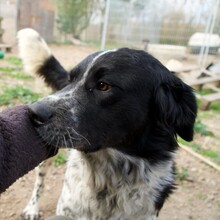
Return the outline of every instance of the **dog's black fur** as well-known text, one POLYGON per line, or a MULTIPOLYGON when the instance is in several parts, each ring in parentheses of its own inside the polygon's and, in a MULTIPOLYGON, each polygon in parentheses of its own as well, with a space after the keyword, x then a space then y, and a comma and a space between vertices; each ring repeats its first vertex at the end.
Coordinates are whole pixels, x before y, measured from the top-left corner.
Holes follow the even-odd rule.
MULTIPOLYGON (((49 97, 31 105, 32 116, 35 122, 39 132, 44 139, 54 146, 63 146, 69 148, 74 148, 87 153, 95 152, 102 149, 111 148, 129 156, 146 160, 152 165, 164 163, 172 159, 171 153, 176 151, 178 144, 176 138, 178 135, 187 141, 191 141, 193 137, 193 126, 196 118, 197 108, 195 97, 191 88, 170 72, 156 59, 144 51, 124 48, 115 51, 103 53, 99 52, 93 54, 89 56, 68 73, 63 69, 54 57, 50 57, 41 68, 38 72, 44 77, 46 82, 55 89, 60 90, 52 96, 57 97, 54 101, 49 97)), ((162 188, 155 204, 156 211, 160 210, 165 200, 172 190, 173 184, 169 183, 162 188)))

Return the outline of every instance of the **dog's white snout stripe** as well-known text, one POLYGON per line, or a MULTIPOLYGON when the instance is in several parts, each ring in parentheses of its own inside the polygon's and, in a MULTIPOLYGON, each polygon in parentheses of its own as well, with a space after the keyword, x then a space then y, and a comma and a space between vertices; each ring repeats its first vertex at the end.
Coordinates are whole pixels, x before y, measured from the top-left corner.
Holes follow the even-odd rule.
POLYGON ((79 83, 81 85, 83 85, 85 82, 87 77, 90 70, 94 65, 97 60, 104 55, 111 52, 115 52, 118 50, 116 49, 111 49, 113 50, 108 50, 104 51, 96 56, 92 61, 87 68, 86 72, 84 73, 83 77, 79 83))

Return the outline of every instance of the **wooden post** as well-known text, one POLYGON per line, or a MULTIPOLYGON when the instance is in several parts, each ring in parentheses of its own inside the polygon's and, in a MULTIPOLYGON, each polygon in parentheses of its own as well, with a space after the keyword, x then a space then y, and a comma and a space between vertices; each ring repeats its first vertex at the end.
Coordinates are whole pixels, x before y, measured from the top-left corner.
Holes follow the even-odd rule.
POLYGON ((2 23, 3 17, 0 17, 0 43, 3 43, 3 36, 4 30, 2 28, 2 23))

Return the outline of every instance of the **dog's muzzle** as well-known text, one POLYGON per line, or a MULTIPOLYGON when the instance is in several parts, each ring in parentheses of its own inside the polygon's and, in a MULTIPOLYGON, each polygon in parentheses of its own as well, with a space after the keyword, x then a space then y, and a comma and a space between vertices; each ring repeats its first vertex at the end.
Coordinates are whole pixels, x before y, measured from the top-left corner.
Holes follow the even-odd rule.
POLYGON ((30 115, 31 119, 34 123, 36 126, 40 126, 45 124, 52 118, 54 114, 52 110, 46 103, 39 101, 40 102, 36 102, 30 105, 29 106, 30 115))

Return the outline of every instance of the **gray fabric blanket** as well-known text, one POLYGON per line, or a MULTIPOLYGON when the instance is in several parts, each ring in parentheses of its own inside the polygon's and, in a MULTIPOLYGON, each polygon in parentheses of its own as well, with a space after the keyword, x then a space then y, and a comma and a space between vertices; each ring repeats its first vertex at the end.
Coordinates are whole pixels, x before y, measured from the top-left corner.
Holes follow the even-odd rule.
POLYGON ((29 118, 28 106, 19 106, 14 108, 6 110, 0 113, 0 193, 4 191, 17 179, 35 167, 41 162, 51 156, 55 155, 57 152, 57 150, 50 146, 46 146, 40 138, 33 126, 29 118))

